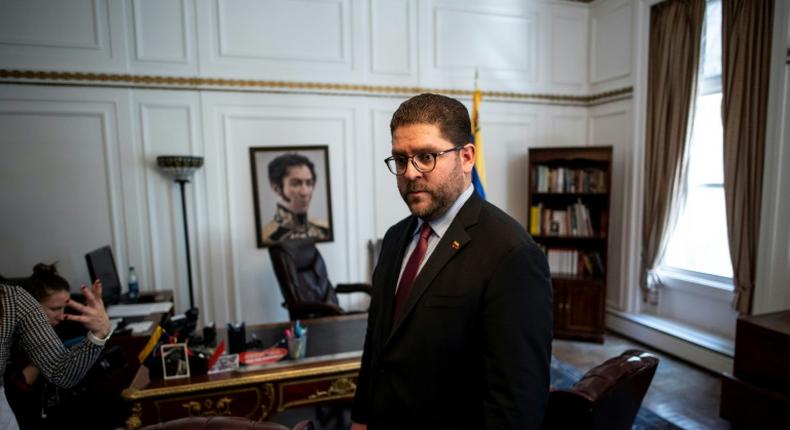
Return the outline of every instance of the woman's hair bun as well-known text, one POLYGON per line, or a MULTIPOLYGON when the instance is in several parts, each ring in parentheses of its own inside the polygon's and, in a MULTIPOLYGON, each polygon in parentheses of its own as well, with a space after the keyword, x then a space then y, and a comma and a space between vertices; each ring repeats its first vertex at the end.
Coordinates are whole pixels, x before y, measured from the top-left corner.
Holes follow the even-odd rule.
POLYGON ((55 263, 51 264, 39 263, 33 267, 33 275, 52 275, 57 273, 55 263))

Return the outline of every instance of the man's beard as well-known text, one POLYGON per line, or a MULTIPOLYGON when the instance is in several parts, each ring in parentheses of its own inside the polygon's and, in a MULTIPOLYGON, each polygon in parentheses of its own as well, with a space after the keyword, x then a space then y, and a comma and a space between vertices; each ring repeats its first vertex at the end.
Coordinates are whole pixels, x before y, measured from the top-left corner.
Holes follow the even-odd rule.
POLYGON ((463 173, 458 170, 452 172, 451 176, 445 181, 434 187, 428 185, 426 181, 422 180, 409 182, 405 184, 405 188, 399 192, 409 208, 412 214, 424 220, 429 221, 433 220, 441 216, 448 210, 463 191, 463 186, 464 182, 463 173), (420 206, 410 204, 408 192, 425 191, 430 197, 422 196, 418 197, 421 204, 425 199, 429 199, 429 203, 427 206, 419 205, 420 206))

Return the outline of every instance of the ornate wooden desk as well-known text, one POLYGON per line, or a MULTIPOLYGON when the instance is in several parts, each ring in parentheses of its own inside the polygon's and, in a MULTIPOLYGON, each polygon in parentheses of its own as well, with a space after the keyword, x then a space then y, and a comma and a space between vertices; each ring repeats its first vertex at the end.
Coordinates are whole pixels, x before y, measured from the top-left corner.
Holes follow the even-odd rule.
MULTIPOLYGON (((141 367, 131 384, 122 394, 131 409, 126 424, 127 428, 136 429, 142 426, 188 416, 203 416, 222 415, 247 417, 256 420, 264 420, 276 413, 293 407, 333 402, 349 402, 354 396, 367 323, 367 314, 305 320, 304 325, 308 330, 306 358, 299 360, 284 359, 276 363, 258 366, 243 367, 238 371, 209 375, 194 376, 179 380, 149 380, 147 367, 141 367)), ((248 339, 254 334, 266 345, 271 345, 281 338, 289 322, 247 327, 248 339)))

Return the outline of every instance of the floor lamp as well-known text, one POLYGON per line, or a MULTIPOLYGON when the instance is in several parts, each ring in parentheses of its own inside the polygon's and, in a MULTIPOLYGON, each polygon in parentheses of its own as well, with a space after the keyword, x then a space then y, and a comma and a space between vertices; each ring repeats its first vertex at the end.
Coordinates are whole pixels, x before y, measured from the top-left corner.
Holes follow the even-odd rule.
POLYGON ((157 157, 157 164, 162 172, 172 177, 176 183, 180 186, 185 244, 189 294, 190 309, 194 309, 193 283, 192 276, 190 250, 189 236, 185 192, 185 185, 196 171, 203 165, 203 157, 193 156, 179 156, 167 155, 157 157))

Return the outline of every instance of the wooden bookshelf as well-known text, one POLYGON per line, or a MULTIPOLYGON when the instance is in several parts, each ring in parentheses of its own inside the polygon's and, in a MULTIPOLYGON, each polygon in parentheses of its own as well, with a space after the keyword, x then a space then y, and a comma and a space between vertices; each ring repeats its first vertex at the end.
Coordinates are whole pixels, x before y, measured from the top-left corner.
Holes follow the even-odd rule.
POLYGON ((554 337, 559 338, 603 342, 607 270, 608 231, 611 194, 612 146, 599 147, 559 147, 533 148, 529 150, 529 179, 528 196, 530 233, 547 255, 552 274, 554 293, 554 337))

